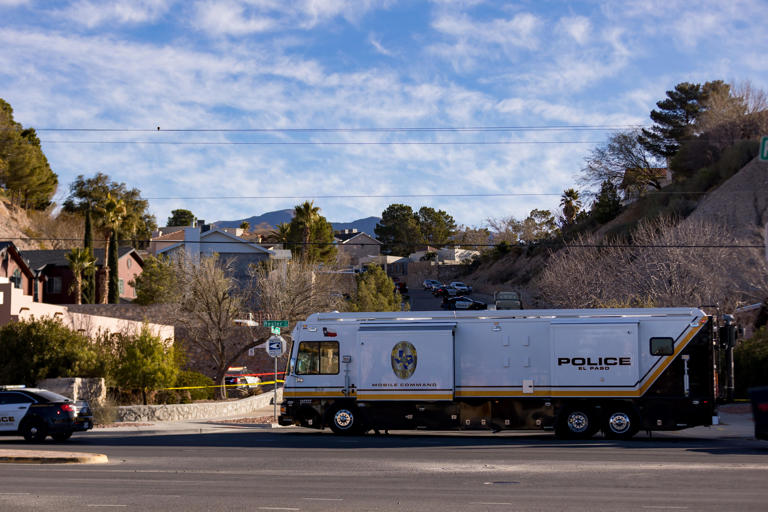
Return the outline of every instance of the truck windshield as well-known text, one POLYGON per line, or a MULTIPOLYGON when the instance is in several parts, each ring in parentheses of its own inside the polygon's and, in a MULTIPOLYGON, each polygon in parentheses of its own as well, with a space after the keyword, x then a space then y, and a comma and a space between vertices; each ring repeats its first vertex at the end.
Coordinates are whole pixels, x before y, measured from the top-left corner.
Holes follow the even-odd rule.
POLYGON ((339 345, 337 341, 323 341, 321 342, 301 342, 298 350, 296 366, 296 374, 301 375, 324 374, 339 374, 339 345))

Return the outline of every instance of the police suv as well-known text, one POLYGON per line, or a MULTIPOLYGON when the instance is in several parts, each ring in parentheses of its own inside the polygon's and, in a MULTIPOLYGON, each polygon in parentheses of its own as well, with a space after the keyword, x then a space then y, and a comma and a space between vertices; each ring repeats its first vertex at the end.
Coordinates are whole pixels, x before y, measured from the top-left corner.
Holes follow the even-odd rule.
POLYGON ((27 388, 23 386, 0 386, 0 435, 22 435, 28 443, 32 441, 41 442, 49 435, 56 441, 64 441, 70 438, 73 432, 80 431, 85 431, 93 428, 93 415, 86 401, 74 402, 70 399, 50 391, 36 388, 27 388))

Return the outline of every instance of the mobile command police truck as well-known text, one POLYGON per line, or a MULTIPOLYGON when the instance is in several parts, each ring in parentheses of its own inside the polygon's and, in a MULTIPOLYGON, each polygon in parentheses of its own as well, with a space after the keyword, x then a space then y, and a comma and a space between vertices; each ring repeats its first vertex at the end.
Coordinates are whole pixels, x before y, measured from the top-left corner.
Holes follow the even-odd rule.
POLYGON ((609 438, 628 439, 640 430, 675 430, 717 422, 719 344, 714 318, 695 308, 654 309, 534 310, 385 313, 317 313, 296 325, 279 424, 319 428, 330 427, 336 434, 360 433, 373 429, 551 429, 563 438, 588 438, 600 430, 609 438))

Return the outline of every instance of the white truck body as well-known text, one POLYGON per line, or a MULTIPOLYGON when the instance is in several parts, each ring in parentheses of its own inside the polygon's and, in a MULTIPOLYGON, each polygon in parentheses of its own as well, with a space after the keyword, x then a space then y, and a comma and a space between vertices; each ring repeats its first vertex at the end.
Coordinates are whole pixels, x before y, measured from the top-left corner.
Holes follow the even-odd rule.
POLYGON ((291 364, 284 387, 285 413, 281 423, 320 427, 333 424, 329 418, 339 406, 365 420, 365 427, 464 428, 479 426, 509 428, 557 428, 558 417, 575 404, 590 410, 592 424, 601 422, 602 410, 611 409, 611 399, 632 407, 633 429, 650 426, 637 412, 651 389, 661 379, 672 380, 658 385, 669 392, 653 391, 652 405, 660 410, 659 399, 675 403, 679 400, 706 402, 706 414, 696 409, 696 421, 670 420, 670 414, 655 412, 653 427, 667 428, 700 424, 714 412, 714 361, 710 336, 702 332, 710 317, 697 308, 647 309, 471 311, 391 313, 316 313, 294 328, 291 364), (306 371, 307 350, 314 351, 316 346, 337 359, 336 363, 322 364, 319 372, 306 371), (689 353, 668 378, 664 375, 687 348, 689 353), (696 351, 688 346, 697 338, 696 351))

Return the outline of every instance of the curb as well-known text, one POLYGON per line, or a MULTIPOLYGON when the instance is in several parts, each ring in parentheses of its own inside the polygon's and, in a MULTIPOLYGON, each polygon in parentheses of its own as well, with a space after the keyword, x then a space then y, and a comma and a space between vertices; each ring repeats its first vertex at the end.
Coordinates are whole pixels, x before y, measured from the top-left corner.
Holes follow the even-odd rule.
POLYGON ((236 431, 257 430, 266 430, 278 428, 284 428, 275 423, 273 424, 229 424, 209 425, 198 427, 168 428, 156 429, 137 427, 112 427, 108 429, 96 429, 89 431, 88 436, 97 436, 99 437, 112 436, 119 434, 140 435, 172 435, 195 434, 205 434, 224 433, 236 431))
POLYGON ((50 464, 101 464, 110 462, 105 454, 97 454, 77 452, 67 452, 24 450, 6 450, 0 449, 0 463, 50 464))

